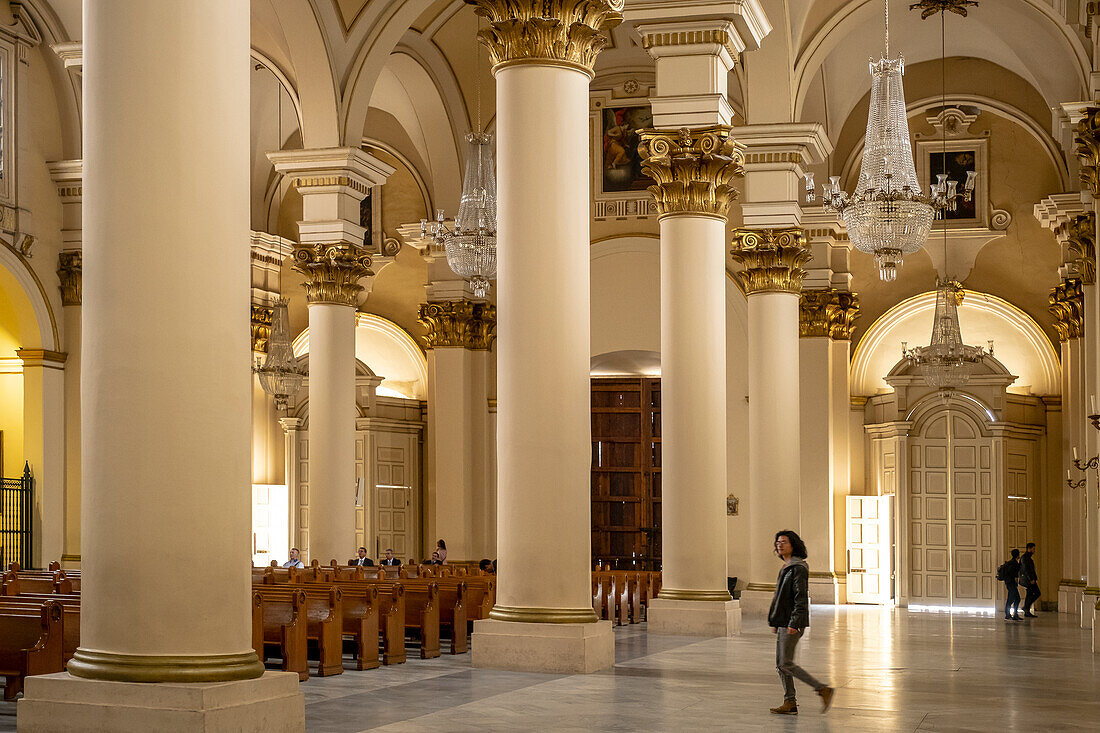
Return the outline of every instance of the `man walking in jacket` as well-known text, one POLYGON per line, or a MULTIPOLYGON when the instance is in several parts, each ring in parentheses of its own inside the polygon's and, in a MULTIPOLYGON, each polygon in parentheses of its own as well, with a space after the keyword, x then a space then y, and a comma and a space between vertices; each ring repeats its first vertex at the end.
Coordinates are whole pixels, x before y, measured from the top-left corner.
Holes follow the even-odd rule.
POLYGON ((1034 618, 1038 616, 1032 612, 1032 606, 1040 596, 1037 573, 1033 557, 1036 550, 1036 544, 1032 542, 1026 544, 1025 552, 1020 559, 1020 568, 1017 580, 1019 585, 1025 587, 1024 612, 1025 617, 1034 618))

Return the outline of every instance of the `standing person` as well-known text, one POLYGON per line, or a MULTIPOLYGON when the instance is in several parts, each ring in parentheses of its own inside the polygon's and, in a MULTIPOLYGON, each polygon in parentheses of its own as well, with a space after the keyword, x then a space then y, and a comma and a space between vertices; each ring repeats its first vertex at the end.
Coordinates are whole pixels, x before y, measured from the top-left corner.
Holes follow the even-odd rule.
POLYGON ((434 560, 434 554, 438 553, 439 564, 446 564, 447 552, 446 544, 443 539, 438 539, 436 549, 432 556, 434 560))
POLYGON ((283 568, 304 568, 304 564, 300 557, 300 552, 298 548, 291 548, 289 554, 289 560, 282 565, 283 568))
POLYGON ((820 682, 794 662, 796 647, 809 623, 808 574, 807 553, 805 544, 793 530, 782 530, 775 535, 774 548, 777 555, 784 562, 777 580, 776 589, 769 611, 768 622, 773 632, 777 634, 776 665, 784 691, 784 702, 780 707, 770 709, 771 713, 796 715, 798 711, 793 677, 796 677, 812 687, 822 699, 822 712, 827 711, 832 701, 835 689, 820 682))
POLYGON ((1019 574, 1021 564, 1019 559, 1020 553, 1018 549, 1011 549, 1011 559, 1004 563, 998 576, 1005 584, 1006 589, 1005 620, 1022 620, 1019 614, 1020 597, 1017 584, 1017 578, 1019 574))
POLYGON ((1026 546, 1025 551, 1020 561, 1020 567, 1017 580, 1020 586, 1025 587, 1024 616, 1030 618, 1038 618, 1032 611, 1032 606, 1041 595, 1038 583, 1038 579, 1033 557, 1036 550, 1036 544, 1030 541, 1026 546))

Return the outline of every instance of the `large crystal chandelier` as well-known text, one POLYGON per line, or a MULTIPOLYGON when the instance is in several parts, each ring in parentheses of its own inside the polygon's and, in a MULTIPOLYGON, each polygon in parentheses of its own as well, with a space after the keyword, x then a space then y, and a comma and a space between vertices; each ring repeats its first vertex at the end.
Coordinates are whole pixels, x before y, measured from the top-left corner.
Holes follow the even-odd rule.
MULTIPOLYGON (((480 50, 476 50, 478 59, 475 65, 477 105, 477 131, 466 134, 468 146, 465 173, 459 207, 452 231, 446 227, 444 209, 438 209, 435 221, 421 220, 421 237, 431 237, 445 249, 448 264, 454 272, 468 281, 476 297, 484 298, 488 292, 490 281, 496 277, 496 236, 497 216, 495 171, 492 148, 492 136, 483 131, 481 124, 481 99, 480 50)), ((480 49, 475 40, 475 49, 480 49)))
POLYGON ((984 358, 993 354, 993 341, 989 342, 987 348, 966 345, 963 341, 957 314, 957 303, 961 300, 962 288, 957 281, 937 280, 935 313, 929 346, 908 349, 902 343, 903 355, 911 364, 918 366, 927 384, 937 389, 949 391, 968 383, 974 366, 982 362, 984 358))
POLYGON ((462 192, 453 231, 446 228, 444 210, 438 209, 436 221, 421 220, 421 235, 433 237, 437 243, 445 248, 448 264, 455 273, 468 280, 476 297, 486 297, 490 280, 496 276, 496 187, 491 135, 483 132, 470 132, 466 137, 468 144, 466 168, 462 192))
MULTIPOLYGON (((937 210, 956 207, 957 184, 941 174, 930 188, 930 195, 924 195, 917 179, 911 145, 903 90, 904 58, 891 59, 889 52, 889 0, 885 0, 885 57, 870 62, 872 83, 864 150, 858 183, 850 196, 840 188, 840 176, 830 176, 830 181, 822 186, 823 203, 826 209, 839 213, 847 229, 850 241, 860 251, 873 255, 882 281, 894 281, 904 256, 918 251, 926 241, 937 210)), ((813 174, 806 176, 806 193, 809 203, 815 199, 813 174)), ((973 175, 969 175, 964 195, 969 196, 973 188, 973 175)))
POLYGON ((290 398, 300 390, 306 375, 306 370, 299 366, 294 354, 290 337, 288 306, 288 300, 282 297, 277 297, 273 305, 272 324, 267 353, 262 362, 258 359, 253 369, 264 391, 273 396, 276 409, 286 410, 290 398))

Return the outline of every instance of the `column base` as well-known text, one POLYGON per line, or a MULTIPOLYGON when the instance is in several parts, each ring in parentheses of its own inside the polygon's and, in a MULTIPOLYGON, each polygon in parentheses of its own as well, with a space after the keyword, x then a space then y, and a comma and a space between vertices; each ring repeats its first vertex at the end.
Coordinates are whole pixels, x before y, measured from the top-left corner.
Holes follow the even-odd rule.
POLYGON ((233 731, 241 733, 302 733, 305 729, 304 698, 299 689, 298 674, 290 672, 266 672, 262 677, 250 680, 208 683, 136 683, 93 680, 60 673, 28 677, 25 683, 25 696, 17 703, 17 730, 21 733, 68 733, 75 730, 97 730, 115 733, 146 733, 153 730, 203 733, 210 731, 233 731))
POLYGON ((1060 613, 1075 614, 1079 613, 1081 608, 1081 598, 1083 587, 1076 583, 1062 581, 1059 585, 1058 596, 1058 609, 1060 613))
POLYGON ((808 592, 811 604, 840 605, 847 603, 846 592, 846 578, 830 572, 819 573, 811 573, 808 585, 808 592))
POLYGON ((1082 629, 1095 629, 1095 606, 1100 600, 1100 590, 1093 588, 1084 588, 1080 600, 1080 624, 1082 629))
POLYGON ((1100 600, 1098 600, 1092 610, 1093 621, 1092 628, 1092 650, 1094 654, 1100 654, 1100 617, 1100 600))
POLYGON ((651 600, 648 605, 646 623, 647 633, 712 637, 722 637, 740 634, 742 613, 739 601, 700 601, 663 599, 659 597, 651 600))
POLYGON ((774 584, 764 584, 750 583, 740 594, 740 604, 743 616, 747 618, 760 619, 766 619, 770 608, 775 589, 774 584))
POLYGON ((612 621, 599 621, 592 623, 529 623, 485 619, 474 622, 471 645, 473 667, 520 671, 562 673, 591 673, 612 667, 615 663, 612 621))

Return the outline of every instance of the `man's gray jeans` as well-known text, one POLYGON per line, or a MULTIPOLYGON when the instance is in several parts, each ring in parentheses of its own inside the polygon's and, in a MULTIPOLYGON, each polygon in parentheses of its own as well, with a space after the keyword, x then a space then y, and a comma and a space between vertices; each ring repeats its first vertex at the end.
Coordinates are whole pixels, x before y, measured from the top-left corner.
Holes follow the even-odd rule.
POLYGON ((792 702, 796 702, 796 695, 793 681, 796 677, 810 686, 816 691, 826 686, 820 682, 794 662, 797 643, 802 637, 804 629, 792 634, 787 628, 779 628, 777 632, 776 661, 776 667, 784 689, 784 700, 792 702))

